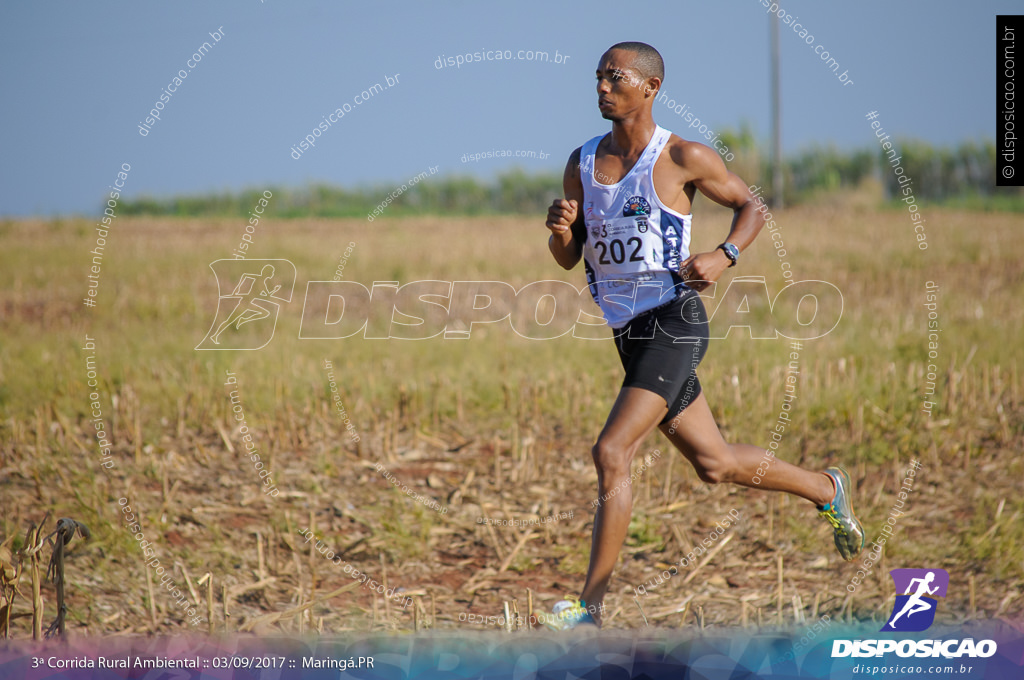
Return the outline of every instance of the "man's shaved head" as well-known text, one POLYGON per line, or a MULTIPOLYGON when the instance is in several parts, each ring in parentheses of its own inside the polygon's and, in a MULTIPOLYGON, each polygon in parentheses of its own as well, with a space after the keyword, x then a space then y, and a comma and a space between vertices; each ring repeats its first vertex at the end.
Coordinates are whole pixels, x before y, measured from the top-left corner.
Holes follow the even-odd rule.
POLYGON ((633 66, 640 74, 642 78, 658 77, 662 82, 664 78, 664 62, 659 52, 647 43, 631 41, 618 43, 610 47, 606 53, 615 50, 627 51, 634 54, 633 66))

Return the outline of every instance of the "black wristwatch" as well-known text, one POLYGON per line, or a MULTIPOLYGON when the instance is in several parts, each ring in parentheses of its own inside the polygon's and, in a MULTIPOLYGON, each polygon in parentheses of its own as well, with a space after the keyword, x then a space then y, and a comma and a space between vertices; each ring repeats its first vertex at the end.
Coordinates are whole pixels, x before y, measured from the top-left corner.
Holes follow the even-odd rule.
POLYGON ((724 252, 731 262, 730 267, 736 266, 739 254, 739 249, 734 245, 728 242, 724 242, 716 247, 724 252))

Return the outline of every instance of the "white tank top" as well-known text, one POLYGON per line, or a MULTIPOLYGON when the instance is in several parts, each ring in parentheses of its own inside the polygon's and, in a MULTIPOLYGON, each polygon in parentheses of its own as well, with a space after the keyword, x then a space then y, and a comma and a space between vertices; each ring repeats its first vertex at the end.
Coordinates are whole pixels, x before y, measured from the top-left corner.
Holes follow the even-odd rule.
POLYGON ((619 329, 637 315, 671 301, 687 289, 678 272, 681 263, 689 254, 691 215, 683 215, 665 206, 655 193, 652 168, 673 133, 657 126, 647 146, 632 169, 616 184, 602 184, 594 178, 596 148, 605 135, 595 137, 582 145, 580 163, 584 200, 583 207, 586 231, 583 255, 589 288, 610 327, 619 329))

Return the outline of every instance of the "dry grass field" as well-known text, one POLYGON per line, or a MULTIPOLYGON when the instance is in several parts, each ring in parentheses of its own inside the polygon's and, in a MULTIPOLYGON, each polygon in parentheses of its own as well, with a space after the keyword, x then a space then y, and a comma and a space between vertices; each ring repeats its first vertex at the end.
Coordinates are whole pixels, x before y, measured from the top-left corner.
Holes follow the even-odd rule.
MULTIPOLYGON (((32 637, 32 583, 23 551, 29 525, 68 516, 88 525, 93 537, 70 544, 66 561, 68 629, 70 636, 151 635, 183 632, 407 631, 427 627, 465 632, 493 629, 505 603, 542 610, 579 589, 586 568, 597 483, 589 452, 622 378, 612 343, 570 337, 536 341, 516 335, 507 321, 475 327, 469 340, 299 339, 306 281, 331 280, 348 243, 354 243, 344 269, 346 281, 504 281, 514 287, 556 278, 582 287, 583 271, 564 272, 549 258, 541 218, 386 218, 375 220, 297 220, 260 223, 248 257, 291 260, 299 271, 291 303, 283 305, 272 342, 257 351, 197 351, 217 310, 218 290, 209 263, 229 256, 243 233, 243 220, 117 219, 107 239, 94 309, 83 305, 96 233, 90 220, 2 222, 0 264, 0 534, 9 564, 23 566, 11 611, 10 636, 32 637), (156 558, 203 622, 190 624, 126 527, 118 499, 127 499, 156 558), (412 600, 410 607, 371 592, 299 535, 312 528, 339 560, 412 600), (232 407, 229 390, 237 390, 251 437, 279 493, 265 495, 232 407), (93 425, 98 410, 111 444, 112 467, 103 467, 93 425), (329 361, 351 430, 337 412, 324 362, 329 361), (383 473, 424 497, 420 503, 397 488, 383 473), (522 520, 519 527, 482 523, 479 519, 522 520), (571 512, 571 518, 529 525, 528 521, 571 512)), ((895 597, 889 568, 942 567, 951 573, 950 591, 937 617, 947 623, 990 618, 1024 621, 1024 402, 1022 398, 1024 243, 1016 215, 927 210, 928 251, 919 251, 906 212, 880 212, 853 201, 802 208, 777 215, 794 279, 830 281, 843 293, 840 324, 825 337, 801 342, 793 418, 780 443, 779 457, 814 468, 842 462, 851 472, 869 540, 880 534, 912 459, 922 465, 881 560, 850 594, 858 563, 845 564, 833 548, 830 529, 808 504, 768 493, 701 483, 683 458, 652 436, 636 465, 651 463, 634 484, 634 520, 606 603, 609 628, 667 627, 804 626, 826 613, 834 620, 882 621, 895 597), (734 508, 740 519, 710 556, 635 599, 636 590, 693 549, 734 508), (928 361, 926 282, 938 287, 938 356, 928 361), (931 414, 922 412, 929 362, 937 366, 931 414)), ((712 345, 699 373, 719 425, 729 439, 766 445, 779 412, 792 349, 786 338, 756 340, 739 327, 712 345)), ((713 312, 732 276, 763 276, 773 297, 785 281, 769 238, 763 235, 735 270, 729 270, 707 308, 713 312)), ((712 249, 727 230, 728 216, 703 204, 696 209, 693 249, 712 249)), ((54 586, 43 583, 44 626, 55 616, 54 586)), ((749 299, 756 320, 772 323, 763 300, 749 299)))

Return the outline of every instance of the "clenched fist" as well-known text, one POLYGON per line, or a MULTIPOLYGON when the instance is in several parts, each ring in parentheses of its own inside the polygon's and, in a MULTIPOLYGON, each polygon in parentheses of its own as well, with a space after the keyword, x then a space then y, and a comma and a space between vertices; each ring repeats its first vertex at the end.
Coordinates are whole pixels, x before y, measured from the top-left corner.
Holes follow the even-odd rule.
POLYGON ((555 199, 552 203, 548 210, 548 216, 545 225, 553 234, 565 237, 566 233, 570 231, 571 225, 576 221, 578 213, 578 205, 576 200, 555 199))
POLYGON ((701 291, 717 280, 729 265, 730 261, 722 251, 716 249, 715 251, 691 255, 682 262, 679 273, 687 286, 696 291, 701 291))

